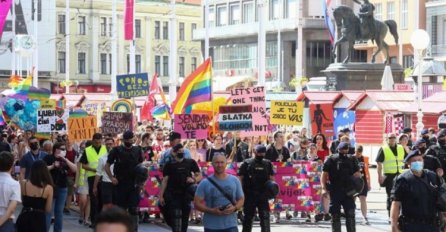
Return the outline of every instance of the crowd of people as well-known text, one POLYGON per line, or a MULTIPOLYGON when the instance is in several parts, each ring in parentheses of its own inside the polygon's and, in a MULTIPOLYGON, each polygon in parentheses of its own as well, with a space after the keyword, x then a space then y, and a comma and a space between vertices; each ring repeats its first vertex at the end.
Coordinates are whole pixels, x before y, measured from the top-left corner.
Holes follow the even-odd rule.
MULTIPOLYGON (((50 139, 42 140, 35 137, 33 131, 5 131, 0 142, 0 231, 49 231, 51 227, 58 232, 63 231, 63 218, 76 203, 79 208, 79 224, 86 227, 95 228, 101 213, 118 208, 125 210, 134 230, 138 229, 138 221, 147 222, 152 215, 137 210, 141 191, 147 178, 147 166, 157 164, 163 173, 159 197, 161 213, 153 216, 164 220, 174 232, 187 231, 188 223, 203 224, 206 231, 237 231, 237 224, 241 221, 245 232, 251 232, 253 220, 258 218, 263 232, 270 232, 270 221, 280 222, 280 213, 270 216, 269 202, 274 200, 274 173, 271 162, 303 161, 319 161, 323 171, 321 179, 322 191, 321 205, 316 212, 286 212, 286 221, 299 215, 308 222, 331 221, 334 231, 340 231, 341 215, 345 215, 347 231, 355 231, 355 198, 359 199, 364 224, 369 225, 367 214, 367 194, 371 187, 371 181, 376 181, 386 189, 389 220, 393 231, 416 231, 402 228, 420 228, 425 224, 433 225, 439 211, 432 209, 432 198, 415 206, 426 210, 412 211, 407 198, 403 193, 410 190, 407 185, 411 183, 409 174, 402 175, 405 169, 410 169, 413 174, 425 169, 433 172, 431 185, 443 183, 443 171, 446 166, 446 131, 442 130, 437 135, 431 130, 423 130, 419 139, 412 140, 410 128, 404 129, 398 137, 394 134, 387 135, 387 144, 379 150, 376 160, 377 164, 378 180, 370 180, 368 156, 363 156, 363 148, 359 143, 352 147, 349 128, 342 129, 330 143, 324 134, 309 136, 305 128, 288 133, 278 130, 268 136, 250 137, 241 138, 238 132, 217 134, 207 139, 184 140, 179 133, 151 124, 140 125, 133 131, 126 131, 119 135, 95 134, 89 141, 70 141, 66 134, 53 133, 50 139), (349 178, 361 179, 364 187, 352 195, 348 191, 349 178), (202 176, 198 162, 212 162, 213 176, 202 176), (242 162, 237 174, 231 175, 225 171, 227 162, 242 162), (18 219, 14 220, 14 213, 20 202, 22 206, 18 219), (411 227, 412 223, 421 227, 411 227)), ((418 187, 425 188, 420 181, 418 187)))

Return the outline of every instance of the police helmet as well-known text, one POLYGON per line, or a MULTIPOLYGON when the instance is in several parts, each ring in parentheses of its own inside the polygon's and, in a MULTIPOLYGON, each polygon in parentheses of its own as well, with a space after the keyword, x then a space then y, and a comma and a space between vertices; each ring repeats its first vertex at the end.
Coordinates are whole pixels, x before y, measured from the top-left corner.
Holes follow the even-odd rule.
POLYGON ((364 185, 365 185, 364 180, 360 177, 351 176, 350 179, 350 184, 346 190, 347 190, 346 194, 349 196, 356 196, 363 191, 364 185))
POLYGON ((144 185, 148 178, 148 170, 144 165, 140 164, 139 163, 136 167, 135 165, 134 171, 135 183, 138 185, 144 185))
POLYGON ((268 199, 273 199, 278 195, 279 191, 279 186, 275 181, 269 180, 265 183, 266 195, 268 199))

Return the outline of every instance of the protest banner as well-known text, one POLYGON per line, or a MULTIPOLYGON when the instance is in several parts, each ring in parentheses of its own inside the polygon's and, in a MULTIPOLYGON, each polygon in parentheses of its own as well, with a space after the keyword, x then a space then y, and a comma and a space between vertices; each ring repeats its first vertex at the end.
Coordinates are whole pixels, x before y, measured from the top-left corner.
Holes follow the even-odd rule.
POLYGON ((56 100, 50 99, 46 99, 48 100, 44 100, 40 101, 40 108, 43 109, 55 109, 56 107, 56 100))
POLYGON ((37 112, 37 122, 36 126, 37 132, 49 133, 50 132, 66 132, 67 130, 67 123, 69 115, 69 111, 64 109, 58 108, 54 109, 38 109, 37 112))
POLYGON ((241 137, 256 136, 264 136, 268 134, 269 130, 269 118, 266 112, 266 107, 265 90, 263 86, 257 86, 255 87, 239 88, 235 88, 231 90, 231 101, 233 105, 251 104, 252 106, 253 121, 251 129, 245 131, 241 131, 240 135, 241 137))
POLYGON ((133 114, 131 113, 117 112, 104 112, 101 119, 102 123, 101 129, 103 134, 119 134, 124 132, 128 130, 133 130, 133 114))
POLYGON ((148 74, 146 73, 139 73, 137 74, 132 74, 118 75, 116 76, 117 80, 117 89, 118 97, 121 98, 129 98, 141 96, 148 96, 149 94, 149 87, 148 74))
POLYGON ((68 136, 70 141, 77 141, 88 140, 92 139, 94 133, 99 132, 99 128, 97 128, 97 117, 95 116, 85 116, 87 117, 72 118, 68 118, 68 136))
POLYGON ((209 123, 210 120, 208 115, 204 114, 177 114, 174 118, 174 131, 180 133, 182 139, 207 139, 207 135, 208 131, 209 123))
POLYGON ((252 110, 252 105, 232 105, 228 106, 220 106, 219 123, 219 131, 240 131, 250 129, 252 129, 253 120, 252 115, 253 117, 252 110))
MULTIPOLYGON (((296 161, 292 162, 272 162, 275 173, 274 179, 279 186, 279 193, 275 202, 270 205, 271 209, 277 212, 286 210, 305 212, 310 212, 321 208, 321 200, 322 188, 320 182, 320 178, 322 170, 322 162, 304 161, 296 161)), ((146 183, 144 194, 139 203, 140 210, 147 210, 151 213, 159 212, 158 204, 159 198, 159 192, 162 178, 162 174, 159 170, 158 164, 154 163, 149 167, 149 177, 146 183)), ((213 168, 211 164, 207 162, 198 162, 204 177, 211 175, 213 172, 213 168)), ((237 173, 238 166, 237 163, 228 163, 226 167, 226 172, 230 174, 237 173)))
POLYGON ((296 125, 300 126, 303 125, 303 112, 304 104, 303 102, 289 101, 271 101, 270 123, 278 125, 296 125))
POLYGON ((333 131, 333 106, 330 102, 326 104, 310 104, 311 125, 312 127, 312 134, 322 133, 326 136, 331 136, 334 134, 333 131))

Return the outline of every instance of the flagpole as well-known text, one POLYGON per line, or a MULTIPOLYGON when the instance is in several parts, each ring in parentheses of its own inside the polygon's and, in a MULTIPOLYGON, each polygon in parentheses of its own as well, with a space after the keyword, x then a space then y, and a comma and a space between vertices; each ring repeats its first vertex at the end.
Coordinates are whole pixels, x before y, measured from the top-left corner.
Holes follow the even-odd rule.
POLYGON ((214 96, 213 85, 214 87, 213 81, 212 64, 212 60, 211 58, 207 58, 210 59, 210 71, 211 91, 211 98, 212 116, 212 134, 215 135, 216 127, 215 122, 216 124, 215 116, 214 103, 213 98, 214 100, 214 96))
POLYGON ((33 84, 31 84, 35 87, 38 87, 38 52, 39 48, 38 31, 38 1, 36 0, 34 2, 34 13, 33 11, 34 19, 34 39, 36 43, 36 46, 34 50, 34 54, 33 81, 32 79, 33 84))
POLYGON ((135 37, 135 8, 136 0, 132 0, 132 9, 133 13, 132 24, 133 29, 132 30, 133 32, 132 39, 130 47, 130 73, 132 74, 136 73, 136 66, 135 49, 136 44, 135 37))
POLYGON ((112 55, 112 59, 111 80, 111 96, 113 100, 117 99, 117 82, 116 78, 117 74, 117 33, 116 29, 117 25, 117 0, 112 0, 112 27, 111 31, 112 35, 111 46, 112 52, 111 50, 112 55))
POLYGON ((12 57, 11 62, 11 75, 15 75, 16 73, 16 59, 15 44, 16 30, 15 26, 16 22, 15 5, 15 1, 13 0, 12 3, 12 30, 13 34, 12 49, 11 53, 12 57))
POLYGON ((177 44, 176 31, 175 0, 171 0, 170 3, 170 11, 169 34, 170 45, 169 66, 169 99, 171 103, 176 99, 177 83, 177 44))
POLYGON ((66 64, 65 71, 65 93, 68 94, 70 90, 69 91, 70 85, 69 85, 70 65, 70 16, 70 0, 66 0, 65 15, 65 41, 66 45, 65 50, 65 66, 66 64))
POLYGON ((205 21, 204 19, 205 27, 205 53, 204 60, 206 60, 209 56, 209 0, 204 0, 205 8, 205 21))

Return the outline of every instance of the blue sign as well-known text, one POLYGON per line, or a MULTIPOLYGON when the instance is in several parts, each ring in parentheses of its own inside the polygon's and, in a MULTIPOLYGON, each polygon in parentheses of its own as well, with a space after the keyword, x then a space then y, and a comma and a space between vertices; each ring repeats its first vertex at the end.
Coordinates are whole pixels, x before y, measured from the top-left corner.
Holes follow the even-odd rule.
POLYGON ((117 89, 118 97, 121 98, 129 98, 141 96, 148 96, 149 94, 149 86, 148 73, 140 73, 136 74, 133 74, 117 75, 117 89))
POLYGON ((336 135, 337 135, 339 131, 345 128, 349 128, 351 132, 350 133, 350 141, 352 146, 355 146, 355 135, 354 126, 356 117, 354 111, 348 111, 347 112, 345 108, 335 108, 333 118, 334 116, 334 130, 336 135))

